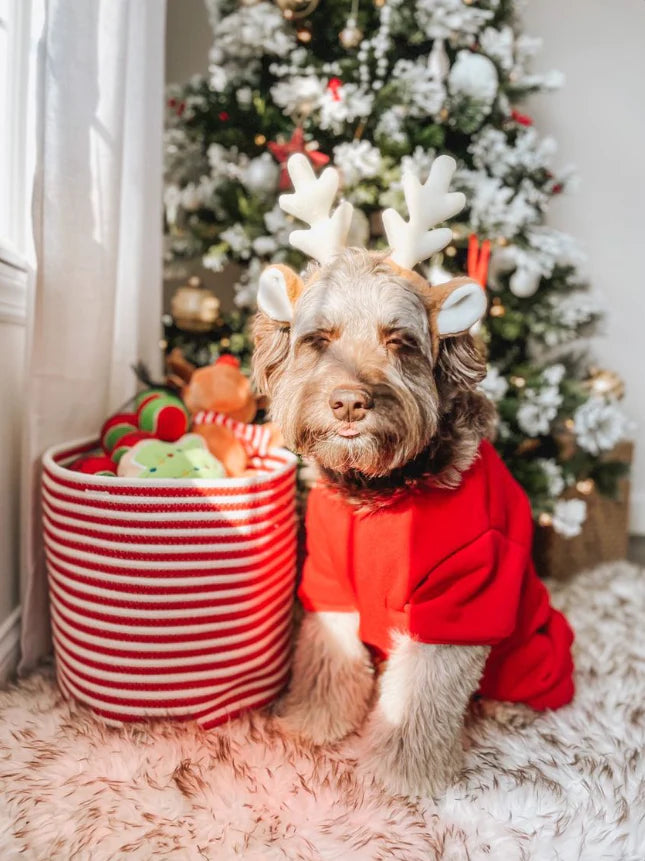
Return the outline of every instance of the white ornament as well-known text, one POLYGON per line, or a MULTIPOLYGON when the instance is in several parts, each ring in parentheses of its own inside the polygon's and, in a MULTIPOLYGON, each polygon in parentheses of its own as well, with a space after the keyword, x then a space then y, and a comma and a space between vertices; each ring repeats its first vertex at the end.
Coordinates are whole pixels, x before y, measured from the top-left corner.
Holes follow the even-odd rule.
POLYGON ((550 496, 557 497, 562 493, 565 487, 565 481, 563 476, 561 467, 552 459, 547 459, 541 458, 536 461, 542 469, 547 479, 548 485, 548 492, 550 496))
POLYGON ((509 287, 512 293, 519 298, 527 298, 534 295, 538 289, 541 278, 540 272, 534 269, 527 267, 518 267, 509 280, 509 287))
POLYGON ((558 411, 553 407, 546 407, 534 401, 528 400, 521 404, 517 412, 517 421, 520 428, 530 437, 535 437, 548 433, 551 422, 555 417, 558 411))
POLYGON ((493 103, 497 94, 499 82, 496 68, 492 61, 485 56, 465 50, 461 50, 457 53, 457 58, 450 71, 448 79, 448 87, 452 95, 463 95, 489 106, 493 103))
POLYGON ((280 172, 280 168, 273 158, 270 153, 266 152, 261 155, 251 160, 243 171, 241 179, 243 184, 251 193, 265 196, 274 192, 277 186, 280 172))
POLYGON ((432 49, 428 57, 427 67, 430 74, 438 81, 443 82, 448 74, 450 67, 449 57, 446 51, 443 39, 435 39, 433 45, 432 49))
POLYGON ((600 397, 592 397, 578 408, 574 414, 574 431, 578 445, 583 449, 594 455, 598 455, 603 451, 608 451, 625 436, 629 428, 629 423, 625 415, 618 406, 600 397))
POLYGON ((372 178, 378 175, 382 166, 382 157, 379 149, 375 147, 367 140, 353 140, 352 142, 339 144, 334 148, 333 155, 334 164, 340 169, 343 182, 346 187, 352 187, 365 178, 372 178))
POLYGON ((575 499, 569 500, 558 500, 555 505, 554 512, 552 518, 552 525, 555 532, 567 538, 571 538, 580 534, 587 515, 587 506, 585 500, 575 499))
POLYGON ((285 114, 289 116, 299 115, 308 116, 318 105, 325 91, 325 85, 320 79, 312 75, 297 75, 276 83, 271 89, 271 95, 275 103, 282 108, 285 114))

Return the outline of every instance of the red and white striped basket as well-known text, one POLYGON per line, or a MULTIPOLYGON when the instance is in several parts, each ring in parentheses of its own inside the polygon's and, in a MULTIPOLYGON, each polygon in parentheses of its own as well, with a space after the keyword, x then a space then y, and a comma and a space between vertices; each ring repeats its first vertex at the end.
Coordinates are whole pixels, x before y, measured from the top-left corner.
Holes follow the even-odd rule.
POLYGON ((289 667, 291 614, 294 589, 296 549, 295 485, 296 458, 284 449, 272 449, 258 464, 254 476, 217 480, 132 480, 88 475, 65 468, 65 464, 96 447, 95 439, 50 448, 43 457, 43 515, 57 676, 63 693, 86 704, 106 720, 118 722, 167 717, 195 720, 207 729, 246 709, 269 703, 285 684, 289 667))

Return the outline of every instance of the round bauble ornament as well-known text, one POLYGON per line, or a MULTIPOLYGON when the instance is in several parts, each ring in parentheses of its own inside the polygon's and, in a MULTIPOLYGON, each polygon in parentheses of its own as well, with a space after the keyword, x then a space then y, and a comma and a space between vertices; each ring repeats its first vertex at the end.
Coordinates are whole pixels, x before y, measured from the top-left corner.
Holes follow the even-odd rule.
POLYGON ((241 179, 245 187, 253 194, 264 196, 275 192, 278 182, 280 174, 280 167, 268 151, 251 160, 243 171, 241 179))
POLYGON ((301 43, 306 44, 311 43, 312 36, 312 32, 308 26, 302 25, 297 28, 296 33, 297 38, 301 43))
POLYGON ((485 105, 491 105, 497 95, 499 83, 497 69, 491 60, 484 55, 465 50, 460 50, 457 55, 456 60, 450 70, 448 77, 448 89, 453 96, 461 95, 466 96, 485 105))
POLYGON ((591 393, 595 395, 617 399, 623 398, 625 393, 625 382, 615 371, 592 367, 589 378, 585 381, 584 385, 591 393))
POLYGON ((171 303, 171 313, 175 323, 182 330, 193 333, 210 331, 218 317, 220 306, 219 300, 214 293, 203 286, 199 277, 194 276, 190 278, 186 284, 179 287, 172 296, 171 303))
POLYGON ((351 50, 359 45, 363 38, 363 32, 358 26, 355 18, 349 18, 345 26, 339 35, 339 39, 342 46, 346 49, 351 50))
POLYGON ((312 13, 318 6, 320 0, 274 0, 275 3, 282 12, 284 17, 288 20, 293 20, 306 17, 312 13))
POLYGON ((509 280, 509 287, 512 293, 519 298, 527 298, 533 296, 537 291, 541 278, 541 274, 533 269, 526 267, 518 267, 509 280))

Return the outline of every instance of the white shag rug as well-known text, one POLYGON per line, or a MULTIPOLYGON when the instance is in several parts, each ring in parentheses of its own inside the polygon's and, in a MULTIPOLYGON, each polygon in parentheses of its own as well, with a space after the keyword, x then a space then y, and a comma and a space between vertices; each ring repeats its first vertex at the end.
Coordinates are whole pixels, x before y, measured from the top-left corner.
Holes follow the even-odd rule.
POLYGON ((438 802, 390 796, 377 785, 357 778, 352 759, 355 738, 332 750, 301 749, 279 735, 266 715, 256 714, 206 733, 192 726, 167 723, 118 729, 105 727, 83 708, 65 703, 48 675, 39 675, 0 695, 0 859, 95 860, 111 859, 247 859, 251 861, 322 861, 391 861, 562 859, 642 861, 645 857, 645 570, 621 562, 581 575, 567 585, 553 585, 554 601, 566 611, 576 631, 577 693, 574 704, 555 713, 536 715, 521 707, 498 706, 488 715, 471 716, 465 771, 459 783, 438 802))

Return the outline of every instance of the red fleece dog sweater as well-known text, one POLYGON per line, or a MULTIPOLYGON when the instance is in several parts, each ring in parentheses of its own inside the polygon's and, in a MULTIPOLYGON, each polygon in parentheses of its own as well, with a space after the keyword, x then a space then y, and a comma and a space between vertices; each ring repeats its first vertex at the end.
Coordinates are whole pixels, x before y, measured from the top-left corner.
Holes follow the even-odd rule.
POLYGON ((307 611, 359 611, 362 642, 386 657, 390 650, 392 631, 405 631, 424 644, 492 645, 479 690, 484 697, 525 703, 536 709, 557 708, 571 701, 573 694, 572 631, 563 615, 551 606, 546 588, 537 576, 531 560, 532 522, 528 499, 488 441, 481 444, 477 458, 456 489, 426 488, 411 492, 390 506, 363 513, 328 488, 316 487, 310 493, 307 515, 308 554, 298 595, 307 611))

